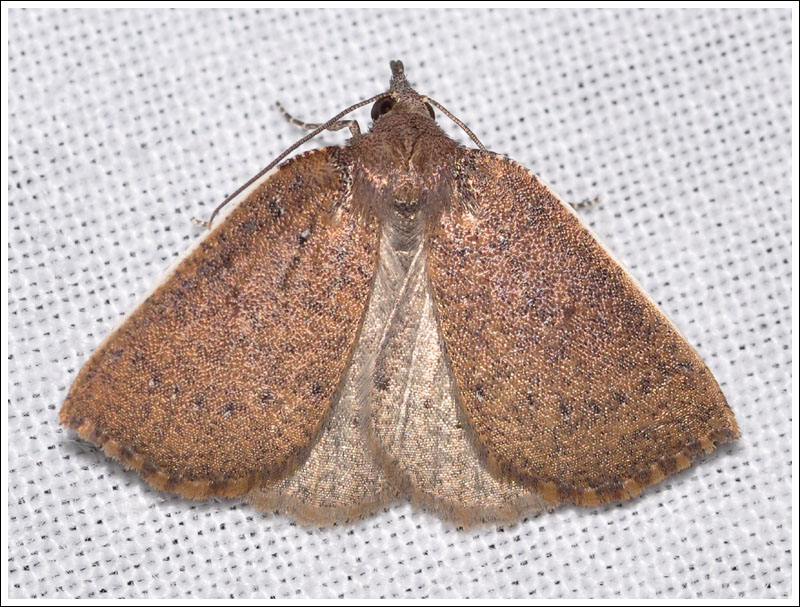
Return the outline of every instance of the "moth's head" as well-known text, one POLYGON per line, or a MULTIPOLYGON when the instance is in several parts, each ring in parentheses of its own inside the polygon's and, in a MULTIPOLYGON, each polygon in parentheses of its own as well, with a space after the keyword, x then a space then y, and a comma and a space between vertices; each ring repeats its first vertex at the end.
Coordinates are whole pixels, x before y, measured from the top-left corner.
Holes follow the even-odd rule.
POLYGON ((400 111, 421 114, 435 121, 435 113, 428 99, 411 88, 405 76, 402 61, 390 61, 392 73, 389 91, 374 103, 371 112, 372 119, 376 122, 388 113, 400 111))

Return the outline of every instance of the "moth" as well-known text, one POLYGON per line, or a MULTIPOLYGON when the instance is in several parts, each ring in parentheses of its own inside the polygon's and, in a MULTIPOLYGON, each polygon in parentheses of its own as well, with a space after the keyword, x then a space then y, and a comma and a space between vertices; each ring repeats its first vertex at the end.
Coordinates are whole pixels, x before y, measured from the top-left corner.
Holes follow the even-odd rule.
POLYGON ((159 489, 191 498, 244 496, 260 509, 284 511, 304 522, 322 524, 351 520, 402 497, 462 524, 507 520, 562 502, 591 506, 632 497, 739 434, 736 420, 711 372, 680 332, 565 203, 529 170, 504 156, 487 151, 471 131, 440 104, 410 88, 400 61, 393 61, 390 90, 352 106, 310 133, 349 127, 353 135, 346 144, 305 152, 261 173, 234 195, 228 212, 99 347, 79 373, 60 412, 60 422, 159 489), (453 141, 436 125, 434 107, 457 122, 479 146, 472 150, 453 141), (373 123, 367 134, 343 115, 371 102, 373 123))

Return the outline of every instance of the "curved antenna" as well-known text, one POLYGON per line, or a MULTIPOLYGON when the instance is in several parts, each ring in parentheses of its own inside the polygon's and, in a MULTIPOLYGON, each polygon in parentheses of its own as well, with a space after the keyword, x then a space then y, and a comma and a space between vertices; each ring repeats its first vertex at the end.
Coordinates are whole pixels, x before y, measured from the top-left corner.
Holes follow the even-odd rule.
POLYGON ((293 144, 272 161, 263 169, 241 186, 214 209, 207 224, 208 230, 211 230, 212 224, 216 216, 223 207, 274 167, 289 154, 303 144, 331 126, 342 117, 363 106, 372 103, 389 96, 389 92, 385 92, 357 103, 342 111, 293 144))
POLYGON ((443 106, 436 101, 426 96, 422 96, 422 98, 425 102, 429 103, 437 108, 468 134, 471 139, 476 143, 480 150, 486 152, 487 150, 485 147, 472 131, 469 127, 468 127, 459 119, 443 106))

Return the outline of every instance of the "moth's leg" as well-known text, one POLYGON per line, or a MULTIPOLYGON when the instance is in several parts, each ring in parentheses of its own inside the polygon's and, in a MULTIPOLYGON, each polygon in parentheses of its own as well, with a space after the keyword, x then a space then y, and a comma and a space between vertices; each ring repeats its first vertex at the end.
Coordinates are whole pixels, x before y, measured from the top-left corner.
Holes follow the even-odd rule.
MULTIPOLYGON (((358 122, 355 120, 342 120, 333 123, 327 127, 327 130, 333 131, 337 131, 343 128, 347 127, 353 136, 360 135, 361 131, 358 122)), ((307 123, 299 120, 290 115, 280 103, 276 101, 276 104, 286 120, 291 123, 307 130, 313 130, 320 127, 321 123, 307 123)))
POLYGON ((202 229, 207 229, 209 224, 208 225, 208 221, 201 220, 196 218, 192 218, 192 223, 196 225, 197 226, 204 228, 202 229))
POLYGON ((580 210, 588 208, 600 203, 601 201, 601 197, 602 196, 598 195, 593 198, 584 200, 579 202, 570 202, 569 204, 576 210, 580 210))

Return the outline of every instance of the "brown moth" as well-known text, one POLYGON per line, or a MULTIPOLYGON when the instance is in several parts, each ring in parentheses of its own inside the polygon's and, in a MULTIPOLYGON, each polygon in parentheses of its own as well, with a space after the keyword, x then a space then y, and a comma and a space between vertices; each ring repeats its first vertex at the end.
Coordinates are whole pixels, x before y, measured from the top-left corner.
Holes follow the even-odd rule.
POLYGON ((589 506, 626 499, 690 464, 697 456, 739 436, 736 420, 711 372, 671 322, 576 216, 539 178, 514 161, 487 151, 467 128, 438 103, 412 90, 399 62, 393 62, 390 90, 345 110, 296 144, 325 129, 351 128, 348 144, 302 153, 270 171, 295 145, 235 194, 231 210, 99 347, 78 375, 61 410, 60 421, 157 488, 192 498, 245 496, 259 508, 288 512, 301 521, 323 523, 349 520, 404 496, 462 524, 511 519, 562 501, 589 506), (477 142, 479 149, 460 147, 436 125, 432 105, 453 119, 477 142), (373 101, 374 126, 362 135, 356 122, 339 120, 349 111, 373 101))

